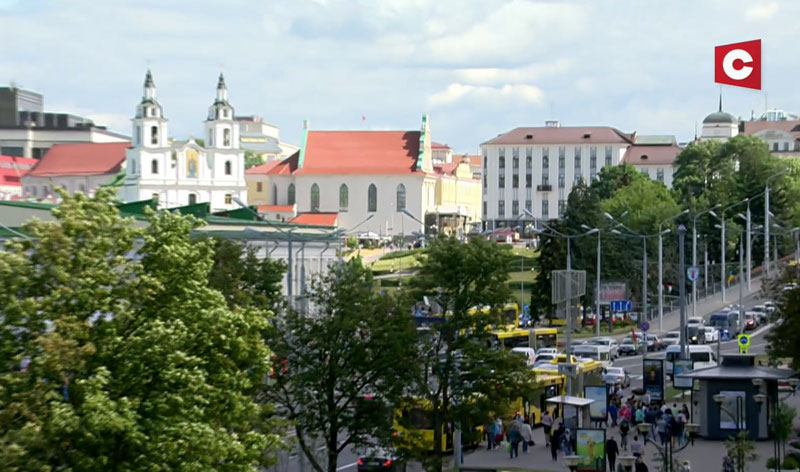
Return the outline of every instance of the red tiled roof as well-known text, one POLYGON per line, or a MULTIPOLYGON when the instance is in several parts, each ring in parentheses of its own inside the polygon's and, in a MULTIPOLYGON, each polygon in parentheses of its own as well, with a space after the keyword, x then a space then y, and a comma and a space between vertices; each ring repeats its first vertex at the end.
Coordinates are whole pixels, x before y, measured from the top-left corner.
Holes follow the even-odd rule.
POLYGON ((459 162, 464 160, 468 158, 470 162, 468 163, 472 167, 482 167, 482 155, 473 155, 465 154, 461 156, 454 157, 454 160, 459 158, 459 162))
POLYGON ((295 210, 293 205, 279 206, 281 205, 261 205, 263 206, 258 206, 257 211, 260 213, 266 213, 270 212, 279 213, 291 213, 295 210))
POLYGON ((125 151, 130 145, 129 141, 120 143, 100 143, 66 144, 54 145, 27 175, 47 177, 65 175, 94 175, 115 174, 119 172, 125 159, 125 151))
POLYGON ((416 173, 415 167, 419 151, 420 131, 309 131, 307 135, 303 168, 298 168, 296 173, 308 175, 331 174, 366 174, 379 175, 416 173))
POLYGON ((445 144, 441 144, 436 142, 431 142, 431 148, 434 149, 450 149, 450 147, 449 146, 445 144))
POLYGON ((289 222, 295 224, 332 227, 336 226, 338 219, 338 213, 303 213, 290 220, 289 222))
POLYGON ((677 156, 681 151, 680 147, 673 145, 633 145, 628 148, 624 156, 624 162, 629 165, 674 165, 677 156))
POLYGON ((434 165, 434 169, 438 174, 452 175, 454 174, 460 162, 455 160, 453 162, 448 164, 434 165))
POLYGON ((300 152, 299 151, 280 161, 272 167, 267 171, 267 175, 290 175, 296 171, 300 152))
POLYGON ((598 144, 631 143, 633 137, 611 127, 520 127, 498 136, 483 144, 517 144, 521 145, 528 144, 598 144))
POLYGON ((20 178, 36 165, 39 161, 36 159, 29 159, 25 158, 0 155, 0 186, 15 187, 21 187, 20 178))
POLYGON ((271 170, 282 162, 281 160, 274 160, 264 164, 256 166, 246 170, 246 175, 268 175, 271 170))
POLYGON ((751 135, 761 131, 772 129, 781 131, 792 134, 796 136, 800 133, 800 121, 752 121, 750 122, 744 122, 744 134, 751 135))

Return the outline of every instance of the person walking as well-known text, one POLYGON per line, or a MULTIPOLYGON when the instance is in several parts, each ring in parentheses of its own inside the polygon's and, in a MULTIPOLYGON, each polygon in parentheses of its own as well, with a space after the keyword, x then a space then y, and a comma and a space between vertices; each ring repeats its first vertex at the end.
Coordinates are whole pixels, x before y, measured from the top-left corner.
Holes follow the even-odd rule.
POLYGON ((519 422, 515 420, 512 420, 509 426, 508 431, 508 440, 510 444, 509 454, 511 459, 518 457, 518 453, 519 445, 522 439, 519 422))
POLYGON ((618 409, 615 401, 612 400, 608 408, 608 413, 611 419, 612 425, 611 423, 612 428, 617 426, 618 413, 618 409))
POLYGON ((630 424, 627 419, 623 418, 620 423, 619 427, 621 439, 621 446, 623 450, 627 450, 627 443, 628 443, 627 439, 630 428, 630 424))
POLYGON ((619 452, 618 444, 612 435, 606 442, 606 453, 610 471, 614 471, 615 469, 616 458, 619 452))
POLYGON ((640 407, 636 409, 635 416, 635 424, 640 424, 644 422, 645 420, 645 415, 643 407, 640 406, 640 407))
POLYGON ((635 435, 632 442, 630 447, 631 453, 634 457, 642 457, 644 450, 644 445, 639 440, 638 435, 635 435))
POLYGON ((550 437, 549 439, 550 443, 551 455, 553 461, 556 461, 558 456, 558 452, 560 440, 560 427, 554 427, 551 431, 550 437))
POLYGON ((572 440, 571 433, 570 429, 566 428, 561 435, 561 447, 564 454, 566 456, 572 455, 572 440))
POLYGON ((523 453, 526 454, 528 453, 528 446, 534 446, 535 444, 531 427, 527 419, 522 424, 520 429, 523 453))
POLYGON ((495 443, 495 447, 501 446, 504 436, 504 431, 502 419, 498 417, 495 422, 497 427, 497 434, 494 441, 495 443))
POLYGON ((490 450, 494 449, 495 445, 495 441, 499 433, 499 429, 496 421, 491 421, 487 429, 488 445, 487 449, 490 450))
POLYGON ((662 415, 656 422, 656 429, 661 446, 663 447, 666 445, 667 437, 667 429, 668 425, 665 416, 667 415, 662 415))
POLYGON ((542 413, 541 422, 543 426, 546 446, 550 446, 550 439, 551 431, 553 423, 553 419, 547 410, 542 413))
POLYGON ((644 461, 644 458, 640 456, 640 457, 637 458, 635 465, 635 472, 649 472, 649 470, 647 466, 644 461))

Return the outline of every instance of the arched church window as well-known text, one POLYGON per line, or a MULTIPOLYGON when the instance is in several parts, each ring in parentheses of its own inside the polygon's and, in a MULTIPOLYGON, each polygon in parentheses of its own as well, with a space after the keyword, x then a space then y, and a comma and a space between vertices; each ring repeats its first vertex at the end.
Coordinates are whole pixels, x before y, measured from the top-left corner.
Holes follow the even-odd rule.
POLYGON ((154 158, 151 162, 151 173, 154 174, 158 174, 158 161, 155 159, 154 158))
POLYGON ((339 194, 339 212, 345 212, 348 210, 349 202, 349 187, 344 183, 340 185, 339 194))
POLYGON ((226 146, 230 146, 231 144, 231 133, 229 128, 225 128, 223 131, 223 145, 226 146))
POLYGON ((311 200, 311 204, 310 208, 312 212, 318 212, 320 205, 320 192, 319 187, 315 182, 311 187, 310 194, 311 200))
POLYGON ((151 129, 151 144, 156 145, 158 144, 158 127, 156 126, 152 126, 151 129))
POLYGON ((368 191, 368 212, 377 212, 377 188, 374 184, 370 184, 368 191))
POLYGON ((396 195, 396 211, 400 211, 405 210, 406 206, 406 191, 405 187, 402 183, 397 186, 396 195))
POLYGON ((231 175, 232 173, 232 168, 231 161, 226 161, 224 165, 225 176, 226 175, 231 175))
POLYGON ((287 204, 290 205, 294 205, 295 203, 295 188, 294 184, 290 184, 288 187, 287 192, 287 204))
POLYGON ((188 203, 189 205, 193 205, 197 203, 197 195, 193 193, 190 193, 188 197, 188 203))

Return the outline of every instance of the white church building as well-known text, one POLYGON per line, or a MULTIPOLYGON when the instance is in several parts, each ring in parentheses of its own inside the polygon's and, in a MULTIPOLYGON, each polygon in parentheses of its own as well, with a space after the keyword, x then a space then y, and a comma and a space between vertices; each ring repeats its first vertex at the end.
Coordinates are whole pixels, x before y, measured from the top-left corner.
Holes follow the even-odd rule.
POLYGON ((168 121, 156 97, 156 88, 151 72, 147 70, 142 101, 137 105, 135 115, 132 121, 132 145, 126 152, 126 177, 119 196, 126 202, 158 198, 160 206, 171 207, 208 202, 212 211, 238 208, 234 198, 246 200, 244 152, 240 147, 239 125, 234 116, 234 109, 228 101, 227 90, 222 73, 220 74, 216 92, 216 98, 209 108, 208 116, 204 124, 205 134, 205 147, 191 138, 187 141, 168 141, 168 121))

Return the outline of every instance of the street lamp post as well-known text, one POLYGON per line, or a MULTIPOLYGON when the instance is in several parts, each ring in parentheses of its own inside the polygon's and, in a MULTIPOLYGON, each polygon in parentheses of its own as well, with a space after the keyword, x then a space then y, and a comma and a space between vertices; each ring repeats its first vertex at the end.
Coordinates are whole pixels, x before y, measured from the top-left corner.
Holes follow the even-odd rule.
MULTIPOLYGON (((713 210, 720 207, 722 204, 716 204, 707 210, 699 213, 693 217, 692 240, 693 240, 692 249, 692 265, 696 268, 698 264, 697 257, 697 219, 704 214, 709 214, 715 217, 717 216, 713 210)), ((697 316, 696 308, 697 302, 697 290, 696 281, 692 281, 692 315, 697 316)), ((706 285, 706 293, 707 291, 707 259, 705 259, 706 265, 706 270, 704 274, 704 282, 706 285)))
MULTIPOLYGON (((596 274, 596 291, 595 295, 596 315, 595 322, 596 336, 600 338, 600 326, 601 304, 600 298, 601 272, 601 256, 602 252, 601 239, 601 232, 597 230, 597 251, 596 274)), ((583 224, 582 228, 586 230, 592 230, 587 225, 583 224)))
MULTIPOLYGON (((694 443, 694 438, 699 429, 700 425, 696 423, 687 423, 684 427, 688 435, 688 440, 682 445, 675 447, 671 438, 666 441, 664 446, 660 446, 655 440, 650 442, 656 449, 661 457, 665 472, 676 472, 675 465, 673 462, 675 454, 679 453, 694 443)), ((653 431, 653 425, 649 423, 641 423, 636 426, 639 432, 644 437, 644 444, 647 445, 647 438, 649 433, 653 431)))
POLYGON ((658 292, 658 302, 659 324, 659 331, 663 333, 663 243, 662 226, 666 223, 675 219, 689 212, 690 210, 686 209, 677 214, 665 219, 659 223, 658 230, 658 292))
POLYGON ((785 169, 774 174, 767 178, 765 185, 764 195, 765 199, 764 228, 764 270, 768 278, 770 274, 770 256, 769 252, 770 212, 769 208, 770 206, 770 186, 769 188, 770 181, 778 177, 787 173, 789 169, 785 169))
POLYGON ((725 212, 730 209, 744 203, 749 203, 750 199, 746 198, 724 208, 721 212, 721 272, 722 294, 722 302, 724 303, 726 300, 726 237, 725 235, 726 231, 726 225, 725 212))

